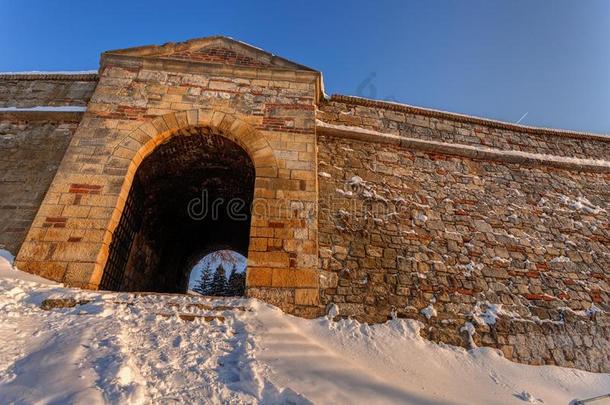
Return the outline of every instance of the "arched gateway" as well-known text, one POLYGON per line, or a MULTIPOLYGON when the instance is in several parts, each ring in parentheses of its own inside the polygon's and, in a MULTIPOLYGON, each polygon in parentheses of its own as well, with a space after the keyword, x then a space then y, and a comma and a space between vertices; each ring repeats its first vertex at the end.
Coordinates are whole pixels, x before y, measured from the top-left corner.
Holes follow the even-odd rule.
MULTIPOLYGON (((125 138, 113 152, 113 156, 121 159, 128 158, 130 162, 109 227, 111 240, 101 253, 90 283, 104 289, 142 291, 185 292, 188 274, 184 272, 185 264, 192 256, 213 246, 226 246, 248 256, 250 224, 267 222, 266 204, 261 201, 262 211, 253 205, 256 192, 256 182, 277 178, 278 165, 268 141, 256 130, 242 120, 233 115, 211 110, 201 109, 166 114, 140 126, 125 138)), ((251 266, 256 269, 256 262, 252 260, 251 266)))
POLYGON ((186 292, 189 273, 188 262, 217 246, 228 248, 247 256, 248 250, 255 177, 255 166, 247 152, 235 142, 209 128, 193 127, 176 131, 173 137, 156 146, 152 153, 145 157, 134 175, 119 222, 114 230, 99 288, 114 290, 178 292, 186 292))
POLYGON ((0 248, 19 250, 15 263, 20 269, 76 287, 130 291, 185 292, 188 272, 201 257, 219 249, 229 249, 247 256, 246 295, 268 301, 295 315, 315 317, 336 304, 340 314, 370 323, 397 317, 413 318, 425 323, 421 333, 438 342, 494 346, 508 358, 531 364, 555 364, 608 373, 610 362, 610 266, 609 137, 517 125, 410 106, 340 95, 322 98, 321 73, 235 40, 218 36, 178 43, 106 52, 102 55, 99 75, 0 75, 1 86, 18 90, 0 93, 0 106, 28 105, 46 91, 51 106, 63 105, 78 94, 88 94, 73 102, 86 106, 86 112, 0 111, 0 174, 0 248), (2 100, 9 93, 22 100, 2 100))
POLYGON ((217 37, 161 46, 106 52, 102 57, 98 84, 15 262, 21 268, 73 286, 118 290, 185 292, 188 262, 215 247, 230 248, 248 257, 247 294, 273 302, 294 313, 313 314, 323 311, 319 300, 317 242, 317 170, 315 150, 315 104, 320 86, 320 73, 228 38, 217 37))

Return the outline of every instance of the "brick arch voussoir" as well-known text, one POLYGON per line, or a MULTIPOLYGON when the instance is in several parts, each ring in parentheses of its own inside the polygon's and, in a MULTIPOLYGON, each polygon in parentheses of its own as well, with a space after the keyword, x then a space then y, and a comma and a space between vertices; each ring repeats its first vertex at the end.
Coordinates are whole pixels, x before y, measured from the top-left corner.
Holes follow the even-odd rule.
MULTIPOLYGON (((235 142, 243 148, 249 155, 259 176, 258 169, 274 169, 277 173, 278 164, 273 150, 268 141, 261 132, 235 114, 218 111, 212 111, 205 109, 200 109, 198 112, 198 125, 208 127, 217 133, 235 142)), ((264 173, 264 178, 268 175, 264 173)))
MULTIPOLYGON (((126 174, 118 198, 117 205, 112 213, 106 232, 105 243, 109 244, 113 233, 119 221, 137 170, 144 159, 153 152, 156 147, 170 138, 178 134, 180 130, 196 127, 207 127, 219 134, 239 144, 248 154, 251 158, 255 168, 257 178, 266 177, 277 177, 279 171, 276 157, 268 141, 258 130, 235 114, 203 108, 170 113, 156 117, 144 123, 126 136, 113 151, 111 157, 129 161, 126 174)), ((95 269, 89 283, 95 286, 99 284, 108 253, 107 247, 100 251, 97 258, 95 269)))
POLYGON ((135 171, 141 162, 161 143, 178 134, 180 130, 196 127, 208 127, 214 132, 235 142, 243 148, 252 159, 255 169, 266 169, 263 177, 267 177, 270 173, 277 172, 278 166, 277 160, 271 146, 262 133, 237 115, 208 109, 198 109, 171 113, 159 116, 143 124, 128 135, 114 151, 113 156, 123 158, 127 158, 125 147, 134 152, 129 172, 135 171))
POLYGON ((113 232, 121 215, 137 170, 144 159, 154 151, 156 147, 174 136, 178 135, 182 129, 201 127, 208 127, 214 132, 235 142, 243 148, 252 160, 257 177, 277 177, 279 171, 277 160, 269 142, 261 132, 235 114, 202 108, 190 110, 174 112, 158 116, 144 123, 127 135, 113 151, 112 157, 129 160, 127 171, 119 196, 119 201, 113 213, 108 231, 113 232))
POLYGON ((248 153, 254 165, 257 177, 277 177, 279 169, 276 157, 271 146, 262 133, 237 115, 204 108, 170 113, 156 117, 140 126, 130 133, 126 137, 113 152, 112 157, 129 161, 125 183, 122 188, 121 196, 126 198, 125 190, 129 190, 137 169, 144 159, 154 151, 156 147, 174 136, 178 135, 180 130, 196 127, 206 127, 219 134, 237 143, 248 153))

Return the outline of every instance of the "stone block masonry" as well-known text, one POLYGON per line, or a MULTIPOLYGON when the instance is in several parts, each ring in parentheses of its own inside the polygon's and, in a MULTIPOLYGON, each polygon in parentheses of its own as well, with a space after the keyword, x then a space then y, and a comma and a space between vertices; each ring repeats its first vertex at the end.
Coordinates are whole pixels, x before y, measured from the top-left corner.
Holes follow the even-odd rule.
POLYGON ((607 162, 610 155, 610 142, 607 136, 549 129, 529 127, 432 110, 347 96, 334 96, 320 107, 317 118, 323 122, 347 126, 354 126, 366 130, 371 130, 406 138, 431 141, 438 141, 458 145, 486 147, 501 151, 515 151, 567 158, 597 159, 607 162))
MULTIPOLYGON (((18 252, 61 161, 68 145, 82 117, 82 113, 40 111, 0 111, 0 247, 13 252, 18 252)), ((97 74, 78 75, 56 74, 26 74, 14 75, 0 74, 0 108, 12 107, 19 108, 27 108, 43 106, 86 106, 97 83, 97 74)))
POLYGON ((0 107, 11 107, 26 108, 38 106, 86 106, 94 91, 97 81, 97 74, 81 74, 77 75, 63 74, 24 74, 14 75, 0 74, 0 107))
MULTIPOLYGON (((87 105, 85 114, 0 113, 0 152, 10 158, 0 162, 0 245, 19 252, 16 263, 21 269, 74 286, 100 288, 114 241, 129 238, 129 220, 145 215, 127 203, 140 166, 154 151, 173 150, 164 157, 180 166, 198 142, 171 142, 174 137, 225 137, 242 150, 256 172, 247 249, 247 294, 273 304, 290 313, 307 317, 321 316, 330 305, 338 305, 340 314, 368 322, 383 322, 392 317, 416 318, 426 325, 421 332, 431 340, 470 347, 475 345, 495 347, 511 360, 532 364, 554 364, 601 372, 610 372, 610 138, 599 135, 522 126, 409 106, 345 96, 323 97, 321 73, 223 36, 178 43, 111 51, 102 55, 99 77, 0 77, 0 106, 87 105)), ((136 249, 142 264, 162 260, 143 249, 136 249)), ((153 271, 151 267, 133 275, 134 285, 153 271)), ((161 284, 166 274, 155 274, 161 284)))
POLYGON ((0 114, 0 247, 15 253, 19 250, 52 180, 80 119, 80 113, 77 120, 69 123, 64 116, 58 123, 53 117, 48 116, 40 120, 13 116, 9 118, 0 114))
POLYGON ((17 265, 26 270, 45 274, 48 278, 83 287, 98 288, 114 232, 120 219, 134 175, 140 163, 162 142, 196 127, 207 128, 234 141, 248 153, 256 170, 254 197, 257 203, 253 209, 250 232, 251 242, 248 253, 248 295, 273 301, 286 311, 311 316, 322 313, 317 286, 317 169, 315 147, 315 104, 320 86, 319 73, 228 39, 215 39, 191 44, 197 49, 174 49, 169 45, 151 56, 143 49, 110 52, 103 55, 98 84, 55 178, 17 258, 17 265), (198 51, 201 45, 211 45, 215 51, 198 51), (57 237, 57 230, 69 229, 73 232, 57 237), (249 58, 259 58, 261 64, 245 63, 249 58), (231 67, 219 59, 225 57, 227 63, 240 62, 231 67), (83 239, 76 242, 67 242, 82 235, 83 239), (229 49, 219 53, 218 46, 229 49), (211 61, 201 55, 215 56, 211 61), (236 59, 236 50, 243 56, 236 59), (188 55, 197 55, 192 61, 188 55))
MULTIPOLYGON (((373 108, 332 102, 321 106, 320 117, 333 124, 357 126, 339 126, 344 134, 323 135, 334 132, 320 123, 318 142, 319 182, 319 235, 320 265, 330 283, 321 291, 323 303, 338 305, 340 313, 369 322, 382 322, 393 316, 415 318, 425 323, 424 333, 432 340, 466 346, 473 344, 496 347, 509 359, 530 364, 556 364, 606 372, 610 363, 610 320, 608 316, 610 259, 610 218, 609 189, 610 170, 602 165, 599 173, 560 169, 539 164, 528 165, 469 158, 455 154, 430 153, 401 146, 400 139, 384 140, 371 130, 384 131, 398 121, 408 121, 380 104, 373 108), (472 337, 465 326, 469 323, 475 326, 472 337), (369 132, 357 133, 367 121, 369 132)), ((554 152, 555 145, 566 142, 558 151, 571 157, 585 157, 584 149, 599 154, 610 142, 595 136, 590 140, 549 135, 536 142, 527 134, 504 134, 514 139, 521 135, 520 149, 532 152, 554 152)), ((474 131, 472 124, 455 122, 440 129, 437 121, 428 117, 426 139, 453 142, 459 131, 474 131)), ((399 138, 418 137, 411 126, 393 132, 399 138)), ((499 144, 504 150, 514 150, 510 143, 499 144)), ((409 120, 424 122, 423 118, 408 116, 409 120)))

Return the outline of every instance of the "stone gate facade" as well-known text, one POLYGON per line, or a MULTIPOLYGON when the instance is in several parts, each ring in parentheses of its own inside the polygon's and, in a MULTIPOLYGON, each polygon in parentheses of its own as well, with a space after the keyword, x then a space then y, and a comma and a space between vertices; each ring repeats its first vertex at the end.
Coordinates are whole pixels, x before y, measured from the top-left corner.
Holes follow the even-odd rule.
MULTIPOLYGON (((18 253, 16 267, 76 287, 163 291, 183 285, 184 268, 167 266, 153 274, 163 261, 190 263, 212 245, 197 247, 180 239, 181 223, 171 217, 161 224, 174 230, 165 237, 142 236, 140 221, 146 223, 169 212, 163 196, 179 194, 194 180, 184 180, 195 168, 224 201, 232 196, 219 183, 241 167, 252 165, 254 176, 247 230, 223 221, 219 227, 241 235, 238 247, 227 237, 219 244, 243 251, 248 256, 247 293, 299 316, 322 316, 329 305, 338 305, 340 315, 378 323, 393 317, 420 319, 427 326, 421 331, 432 340, 465 346, 481 345, 499 348, 507 358, 530 364, 554 364, 608 372, 610 361, 609 279, 610 275, 610 136, 528 127, 391 103, 346 96, 324 97, 321 73, 223 36, 178 43, 106 52, 102 56, 98 74, 0 75, 0 168, 0 246, 18 253), (139 222, 131 217, 138 186, 156 192, 153 206, 143 200, 139 222), (206 165, 207 158, 219 143, 236 152, 206 165), (221 167, 239 154, 242 163, 221 167), (114 285, 105 281, 112 270, 114 285)), ((184 232, 195 235, 207 226, 184 232)))

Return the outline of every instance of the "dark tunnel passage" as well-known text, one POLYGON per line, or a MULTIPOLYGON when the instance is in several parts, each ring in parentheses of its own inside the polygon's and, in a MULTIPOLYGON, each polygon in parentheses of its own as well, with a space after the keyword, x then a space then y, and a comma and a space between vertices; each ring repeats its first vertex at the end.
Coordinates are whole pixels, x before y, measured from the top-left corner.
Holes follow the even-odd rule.
POLYGON ((230 249, 247 257, 251 215, 250 208, 253 201, 255 173, 254 166, 246 151, 234 142, 205 128, 193 128, 181 132, 156 148, 142 163, 137 171, 119 223, 113 234, 108 257, 100 285, 102 289, 124 291, 187 292, 189 274, 194 263, 210 252, 219 249, 230 249))

